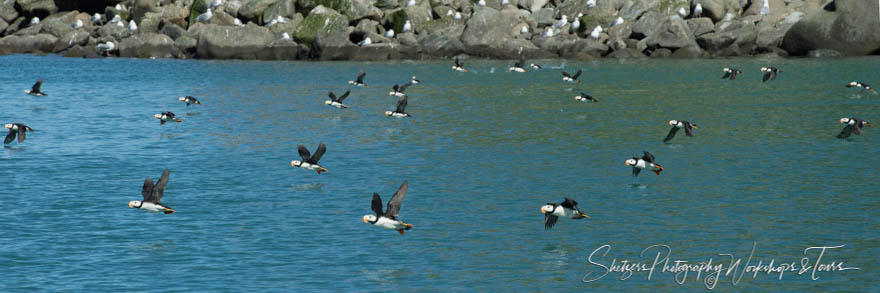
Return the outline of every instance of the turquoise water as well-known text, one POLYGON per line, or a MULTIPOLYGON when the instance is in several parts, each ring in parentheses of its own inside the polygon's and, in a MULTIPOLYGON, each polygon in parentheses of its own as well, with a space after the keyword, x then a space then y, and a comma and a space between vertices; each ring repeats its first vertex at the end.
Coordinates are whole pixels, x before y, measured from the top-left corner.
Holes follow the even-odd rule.
MULTIPOLYGON (((875 85, 877 58, 600 61, 544 61, 545 70, 519 74, 505 72, 511 61, 465 61, 469 74, 450 71, 450 62, 333 63, 107 59, 79 59, 16 55, 0 57, 5 70, 0 123, 22 122, 35 130, 23 144, 12 143, 0 151, 0 277, 0 291, 158 291, 289 291, 293 290, 400 291, 495 288, 510 291, 608 291, 705 290, 705 272, 698 281, 692 273, 679 285, 671 272, 636 272, 624 281, 615 271, 594 282, 582 282, 605 271, 587 259, 599 246, 612 246, 603 258, 601 249, 591 260, 607 267, 614 258, 654 263, 654 249, 640 259, 639 252, 654 244, 669 245, 672 260, 728 262, 720 253, 732 253, 744 263, 755 243, 753 262, 800 263, 806 247, 847 245, 825 252, 821 263, 840 262, 860 270, 812 273, 746 274, 736 285, 723 273, 715 290, 862 291, 874 288, 880 257, 877 166, 880 129, 871 128, 844 141, 834 137, 842 128, 837 119, 856 116, 879 123, 880 97, 843 87, 853 79, 875 85), (363 224, 374 191, 387 200, 404 179, 410 186, 399 217, 415 227, 404 235, 363 224), (139 200, 143 178, 157 179, 165 167, 172 171, 163 202, 178 211, 170 216, 127 208, 129 200, 139 200), (572 197, 591 218, 578 221, 563 219, 546 232, 539 206, 572 197), (321 141, 329 147, 321 162, 331 172, 320 175, 288 166, 300 143, 313 150, 321 141), (413 74, 423 82, 408 88, 410 119, 389 119, 381 114, 394 108, 396 98, 386 96, 392 84, 407 82, 413 74), (345 111, 323 105, 328 89, 340 94, 362 68, 371 87, 352 89, 345 111), (624 160, 649 150, 666 169, 659 177, 648 171, 634 178, 624 160), (662 143, 672 119, 688 120, 701 126, 691 138, 681 132, 668 144, 662 143), (584 70, 581 86, 562 83, 558 67, 568 71, 584 70), (173 110, 185 122, 160 126, 152 114, 173 110), (774 82, 760 83, 760 66, 774 66, 784 70, 774 82), (48 97, 38 98, 21 94, 40 76, 48 97), (736 81, 720 80, 725 65, 745 71, 736 81), (593 95, 600 103, 578 103, 572 98, 580 89, 593 95), (204 104, 187 108, 176 97, 194 95, 204 104)), ((807 254, 812 264, 818 255, 814 249, 807 254)))

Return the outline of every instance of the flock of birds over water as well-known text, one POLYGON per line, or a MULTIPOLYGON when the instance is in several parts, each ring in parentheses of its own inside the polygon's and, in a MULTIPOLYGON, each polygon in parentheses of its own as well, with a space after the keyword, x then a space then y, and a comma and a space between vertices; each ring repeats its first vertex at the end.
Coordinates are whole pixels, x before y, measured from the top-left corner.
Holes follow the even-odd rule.
MULTIPOLYGON (((375 192, 372 197, 371 208, 374 213, 362 217, 363 222, 377 227, 397 231, 402 235, 414 226, 398 219, 401 206, 409 185, 405 180, 391 198, 384 209, 380 195, 375 192)), ((151 178, 146 178, 142 188, 142 200, 129 201, 128 207, 159 213, 172 214, 175 210, 161 203, 165 187, 168 183, 170 170, 165 168, 155 185, 151 178)), ((561 203, 548 203, 539 208, 544 215, 544 229, 551 229, 560 217, 577 220, 590 217, 578 208, 578 204, 575 200, 565 197, 561 203)), ((297 147, 301 160, 292 160, 290 166, 321 174, 329 171, 318 163, 326 151, 326 144, 320 143, 312 154, 302 143, 297 147)), ((414 75, 411 80, 401 85, 395 84, 388 94, 399 98, 394 109, 383 113, 386 117, 401 118, 413 117, 405 111, 409 99, 405 89, 421 82, 414 75)), ((642 157, 633 157, 624 161, 625 165, 632 168, 632 176, 638 176, 642 170, 649 170, 659 175, 664 169, 650 152, 645 151, 642 157)), ((838 121, 845 126, 836 137, 840 139, 849 138, 852 134, 861 135, 863 127, 873 126, 868 120, 854 118, 842 118, 838 121)), ((3 126, 9 130, 3 144, 10 144, 17 139, 18 143, 24 143, 28 132, 35 131, 30 127, 20 123, 10 123, 3 126)), ((694 130, 699 128, 696 124, 683 120, 671 120, 667 123, 672 127, 662 142, 667 142, 673 139, 679 130, 684 129, 686 136, 694 136, 694 130)), ((339 96, 330 91, 325 105, 341 109, 349 108, 342 102, 350 95, 351 89, 339 96)), ((541 71, 542 65, 534 63, 525 66, 525 60, 522 56, 508 71, 522 73, 528 72, 528 68, 541 71)), ((166 111, 154 115, 161 125, 170 122, 184 122, 171 111, 166 111)), ((762 67, 763 82, 775 80, 782 71, 774 67, 762 67)), ((573 74, 561 70, 563 82, 580 84, 579 77, 583 71, 579 70, 573 74)), ((722 68, 722 79, 734 80, 744 72, 733 68, 722 68)), ((48 96, 40 89, 44 80, 40 79, 28 90, 24 90, 25 94, 36 96, 48 96)), ((876 95, 877 91, 863 82, 853 81, 844 86, 851 88, 856 88, 876 95)), ((364 80, 366 74, 362 69, 355 79, 347 83, 356 87, 369 87, 364 80)), ((598 102, 597 98, 581 91, 574 99, 580 102, 598 102)), ((191 95, 177 98, 188 107, 192 105, 201 105, 200 101, 191 95)), ((456 57, 452 69, 459 72, 469 72, 456 57)))

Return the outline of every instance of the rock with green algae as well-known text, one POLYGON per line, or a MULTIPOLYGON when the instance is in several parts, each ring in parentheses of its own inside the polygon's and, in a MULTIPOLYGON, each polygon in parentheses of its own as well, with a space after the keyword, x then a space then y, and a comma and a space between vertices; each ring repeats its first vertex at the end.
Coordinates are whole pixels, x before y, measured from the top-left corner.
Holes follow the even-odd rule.
POLYGON ((348 22, 347 18, 335 10, 319 5, 310 11, 308 15, 296 28, 293 33, 294 39, 301 44, 310 45, 313 43, 317 35, 328 35, 345 31, 348 27, 348 22))

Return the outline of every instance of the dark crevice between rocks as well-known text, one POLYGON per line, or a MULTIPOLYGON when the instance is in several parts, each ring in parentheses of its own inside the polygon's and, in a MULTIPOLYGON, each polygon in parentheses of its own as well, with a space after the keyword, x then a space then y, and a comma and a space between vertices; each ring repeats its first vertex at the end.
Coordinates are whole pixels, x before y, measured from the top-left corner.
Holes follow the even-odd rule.
POLYGON ((831 1, 825 5, 824 5, 823 9, 827 11, 832 11, 830 12, 836 11, 836 6, 835 1, 831 0, 833 1, 831 1))
POLYGON ((349 39, 352 43, 357 44, 365 39, 366 37, 365 33, 356 31, 349 34, 349 39))

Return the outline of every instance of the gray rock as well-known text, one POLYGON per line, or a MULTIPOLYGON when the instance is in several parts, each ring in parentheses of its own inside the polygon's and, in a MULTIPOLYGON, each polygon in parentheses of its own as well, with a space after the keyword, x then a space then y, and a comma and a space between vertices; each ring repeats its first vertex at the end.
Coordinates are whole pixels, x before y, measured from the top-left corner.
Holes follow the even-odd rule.
POLYGON ((670 57, 675 58, 681 58, 685 59, 700 58, 704 57, 708 54, 699 47, 700 46, 694 45, 689 45, 678 49, 674 51, 670 57))
POLYGON ((297 27, 303 22, 304 18, 301 13, 296 13, 288 22, 284 23, 277 23, 269 27, 270 31, 277 34, 281 34, 286 32, 292 36, 297 27))
POLYGON ((521 6, 522 5, 534 13, 536 11, 542 8, 548 4, 549 0, 525 0, 520 2, 521 6))
POLYGON ((621 39, 625 39, 629 38, 632 34, 632 30, 633 22, 625 22, 621 24, 611 27, 606 30, 608 34, 610 39, 620 38, 621 39))
POLYGON ((644 58, 648 57, 646 56, 639 51, 629 48, 623 48, 625 49, 616 50, 612 52, 605 57, 610 58, 621 59, 634 58, 644 58))
POLYGON ((535 11, 529 16, 530 19, 536 22, 538 27, 548 26, 552 25, 556 21, 554 17, 554 10, 549 8, 542 8, 535 11))
MULTIPOLYGON (((769 0, 770 13, 762 18, 771 22, 776 22, 780 19, 784 17, 787 12, 785 8, 786 4, 781 0, 769 0)), ((763 2, 763 0, 755 0, 742 14, 743 16, 758 15, 763 2)))
POLYGON ((308 54, 308 49, 305 47, 291 40, 288 40, 277 40, 270 44, 266 49, 261 51, 261 53, 256 57, 261 60, 294 60, 306 58, 308 54))
MULTIPOLYGON (((277 18, 279 16, 287 18, 290 18, 297 14, 295 5, 296 1, 294 0, 281 0, 273 4, 263 11, 262 16, 263 22, 268 22, 273 19, 277 18)), ((284 60, 290 60, 288 59, 281 59, 284 60)))
POLYGON ((90 37, 89 33, 82 29, 79 29, 74 31, 70 31, 60 38, 57 39, 54 45, 52 52, 59 52, 67 49, 73 46, 83 46, 87 45, 90 37))
POLYGON ((197 50, 198 40, 185 36, 181 36, 174 41, 174 45, 179 51, 184 53, 188 56, 192 56, 196 54, 197 50))
POLYGON ((2 19, 0 19, 0 35, 3 35, 3 33, 8 26, 8 23, 2 19))
POLYGON ((651 52, 650 57, 653 58, 662 58, 669 57, 672 55, 672 51, 666 48, 659 48, 651 52))
POLYGON ((516 57, 515 52, 519 46, 528 47, 536 49, 535 45, 528 42, 513 42, 520 33, 517 29, 520 24, 527 23, 525 18, 516 9, 499 11, 485 7, 476 7, 474 15, 469 19, 465 28, 462 34, 461 40, 465 47, 466 52, 471 55, 493 57, 505 59, 512 59, 516 57))
MULTIPOLYGON (((14 32, 15 35, 22 36, 26 36, 39 34, 42 30, 42 26, 43 25, 39 24, 38 25, 26 27, 14 32)), ((8 28, 9 31, 12 28, 8 28)))
POLYGON ((377 26, 378 28, 379 24, 377 21, 368 19, 363 19, 359 21, 355 27, 355 32, 364 33, 364 34, 369 33, 377 33, 378 31, 377 26))
POLYGON ((16 0, 16 1, 23 11, 30 15, 49 15, 58 12, 58 8, 53 0, 16 0))
POLYGON ((157 12, 157 1, 153 0, 135 0, 134 6, 132 8, 132 18, 136 23, 140 24, 145 14, 149 12, 157 12))
POLYGON ((321 60, 349 60, 353 53, 358 50, 358 46, 352 43, 345 32, 337 32, 329 34, 321 34, 316 36, 311 47, 311 57, 321 60))
POLYGON ((726 13, 726 4, 724 0, 694 0, 694 6, 698 3, 702 5, 703 11, 702 16, 705 17, 710 18, 712 22, 718 22, 723 18, 726 13))
POLYGON ((0 40, 0 51, 6 51, 12 53, 39 53, 37 52, 50 53, 53 49, 57 38, 49 34, 36 34, 38 35, 19 36, 15 35, 7 36, 1 39, 0 40))
POLYGON ((400 3, 396 0, 377 0, 375 4, 376 7, 383 9, 389 9, 393 8, 401 6, 400 5, 400 3))
POLYGON ((682 19, 676 16, 671 19, 666 29, 649 38, 648 45, 653 47, 654 46, 673 49, 680 48, 691 44, 695 44, 695 40, 686 22, 682 19))
MULTIPOLYGON (((251 0, 249 1, 243 4, 243 5, 238 11, 239 15, 244 18, 256 22, 266 9, 270 6, 280 1, 281 0, 251 0)), ((267 22, 269 21, 264 19, 263 22, 267 22)))
POLYGON ((698 37, 708 33, 714 32, 715 26, 710 18, 704 17, 700 17, 698 18, 692 18, 687 20, 688 26, 694 37, 698 37))
POLYGON ((85 58, 98 58, 100 57, 97 52, 94 46, 81 46, 77 45, 72 47, 65 53, 64 57, 85 58))
POLYGON ((650 10, 654 9, 658 9, 660 6, 660 0, 643 0, 641 1, 637 1, 627 2, 619 12, 619 16, 624 18, 627 21, 633 21, 640 18, 644 14, 650 10))
POLYGON ((246 25, 245 27, 225 26, 221 26, 210 24, 203 29, 199 35, 197 50, 197 54, 198 58, 222 59, 228 59, 232 58, 241 59, 256 59, 258 53, 275 40, 275 36, 266 28, 254 25, 246 25))
POLYGON ((176 41, 177 39, 185 34, 186 34, 186 30, 176 24, 170 23, 168 24, 167 24, 162 28, 161 33, 167 35, 176 41))
POLYGON ((828 11, 829 7, 810 13, 791 27, 786 34, 783 41, 783 49, 794 55, 806 55, 810 51, 820 49, 831 49, 848 56, 857 55, 876 54, 880 47, 880 20, 877 15, 878 3, 871 1, 845 0, 835 0, 833 3, 835 7, 834 11, 828 11))
POLYGON ((413 47, 418 47, 419 43, 412 32, 407 32, 405 33, 399 34, 398 33, 397 38, 401 45, 413 47))
POLYGON ((561 52, 560 56, 564 58, 579 59, 583 59, 587 56, 591 58, 598 58, 608 53, 609 47, 601 42, 593 39, 576 39, 573 44, 567 47, 561 52))
POLYGON ((13 22, 19 15, 18 11, 14 8, 15 2, 10 2, 2 1, 0 4, 0 16, 6 23, 13 22))
POLYGON ((420 39, 419 43, 423 51, 428 54, 440 57, 453 56, 463 53, 465 50, 463 43, 459 40, 464 30, 464 25, 454 25, 434 32, 427 36, 420 39))
POLYGON ((147 58, 170 58, 176 55, 175 50, 177 50, 174 45, 175 43, 171 38, 165 35, 153 33, 142 33, 123 40, 119 43, 119 53, 120 57, 147 58))
POLYGON ((120 40, 131 35, 127 28, 118 26, 114 24, 108 24, 99 28, 97 32, 99 37, 110 37, 114 40, 120 40))
POLYGON ((632 38, 638 39, 642 39, 658 35, 662 32, 666 31, 669 25, 669 16, 654 11, 650 11, 640 18, 632 27, 632 38))
POLYGON ((844 55, 840 52, 834 50, 828 49, 818 49, 816 50, 812 50, 808 52, 807 56, 812 57, 818 58, 829 57, 840 57, 844 55))
POLYGON ((68 12, 66 13, 61 13, 53 15, 41 21, 40 25, 41 29, 40 33, 46 33, 51 34, 56 37, 60 37, 74 30, 70 25, 70 24, 74 22, 78 13, 72 12, 68 12))
POLYGON ((297 42, 309 45, 315 40, 317 35, 328 35, 343 32, 348 28, 348 19, 334 10, 319 5, 311 11, 294 31, 293 36, 297 42))
POLYGON ((705 50, 711 54, 717 56, 740 56, 747 55, 756 48, 757 32, 757 28, 752 24, 744 24, 738 22, 730 26, 719 32, 709 33, 701 36, 696 39, 697 43, 705 50), (720 51, 730 49, 723 52, 720 51))

